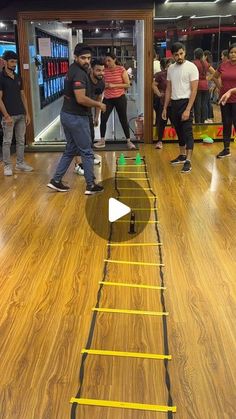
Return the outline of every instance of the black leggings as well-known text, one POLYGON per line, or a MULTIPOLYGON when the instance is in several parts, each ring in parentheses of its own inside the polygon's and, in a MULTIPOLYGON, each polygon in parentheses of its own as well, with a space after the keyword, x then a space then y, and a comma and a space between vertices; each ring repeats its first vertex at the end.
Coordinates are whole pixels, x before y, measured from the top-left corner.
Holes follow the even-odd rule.
POLYGON ((160 103, 158 110, 158 111, 156 114, 156 124, 158 137, 158 141, 162 141, 164 133, 164 131, 168 121, 169 118, 172 123, 171 118, 171 108, 169 105, 167 108, 167 118, 165 121, 162 117, 162 114, 164 105, 160 103))
POLYGON ((125 95, 122 95, 121 97, 108 99, 104 98, 103 102, 106 106, 106 110, 105 112, 101 114, 101 121, 100 130, 101 138, 105 138, 106 129, 106 125, 109 117, 114 107, 115 107, 122 127, 127 140, 128 139, 130 138, 130 133, 129 126, 127 118, 127 99, 125 95))
POLYGON ((181 99, 179 100, 172 100, 171 103, 171 121, 174 126, 175 129, 178 137, 180 147, 182 147, 186 146, 187 151, 188 150, 193 150, 194 144, 193 132, 192 128, 193 118, 193 113, 191 109, 189 120, 183 121, 181 120, 182 114, 185 111, 189 101, 189 99, 181 99))
POLYGON ((223 107, 221 104, 221 111, 223 127, 223 139, 225 149, 230 147, 231 134, 232 130, 232 126, 233 124, 236 131, 236 103, 226 103, 223 107))

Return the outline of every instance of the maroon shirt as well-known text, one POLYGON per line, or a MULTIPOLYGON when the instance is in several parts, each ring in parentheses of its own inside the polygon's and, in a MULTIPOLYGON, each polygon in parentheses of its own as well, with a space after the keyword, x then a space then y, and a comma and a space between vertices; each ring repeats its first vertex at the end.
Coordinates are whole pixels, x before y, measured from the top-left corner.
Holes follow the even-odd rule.
MULTIPOLYGON (((157 72, 154 77, 155 77, 154 81, 158 84, 157 86, 160 93, 164 93, 164 95, 166 91, 167 85, 167 70, 165 70, 163 71, 157 72)), ((159 99, 162 104, 164 104, 165 95, 159 99)))
MULTIPOLYGON (((218 69, 218 73, 219 72, 221 76, 222 86, 220 90, 220 97, 230 89, 235 88, 236 86, 236 64, 232 64, 229 60, 227 62, 221 63, 218 69)), ((235 93, 231 95, 232 96, 228 99, 227 103, 236 103, 236 93, 235 93)))
POLYGON ((194 60, 193 63, 197 66, 199 74, 198 90, 208 90, 208 82, 206 76, 207 78, 207 73, 210 66, 210 64, 206 61, 202 61, 198 59, 194 60))

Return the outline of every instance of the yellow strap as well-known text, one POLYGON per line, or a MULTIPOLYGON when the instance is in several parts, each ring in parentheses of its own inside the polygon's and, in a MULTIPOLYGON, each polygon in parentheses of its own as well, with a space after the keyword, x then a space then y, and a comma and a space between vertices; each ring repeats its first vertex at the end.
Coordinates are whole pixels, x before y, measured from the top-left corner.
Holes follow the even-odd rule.
POLYGON ((125 196, 119 195, 121 196, 116 197, 116 199, 126 199, 124 198, 131 199, 157 199, 157 197, 151 196, 125 196))
POLYGON ((164 266, 164 264, 162 263, 156 263, 144 262, 132 261, 116 260, 109 259, 105 259, 104 262, 120 264, 128 264, 132 265, 149 266, 164 266))
POLYGON ((160 312, 148 311, 138 310, 122 309, 118 309, 102 308, 98 308, 94 307, 93 309, 92 307, 92 311, 103 312, 110 313, 133 314, 144 315, 163 316, 168 316, 169 314, 169 312, 160 312))
POLYGON ((83 405, 88 405, 104 407, 111 407, 118 408, 131 409, 149 411, 170 412, 176 412, 176 406, 166 406, 150 404, 131 403, 118 401, 102 400, 93 399, 75 398, 71 398, 70 403, 75 403, 83 405))
MULTIPOLYGON (((144 224, 142 223, 151 224, 159 224, 159 221, 151 220, 150 221, 144 220, 136 220, 135 223, 144 224)), ((116 220, 118 221, 114 221, 117 223, 130 223, 130 220, 116 220)))
POLYGON ((139 177, 132 178, 120 177, 116 177, 116 180, 123 180, 127 181, 131 180, 135 181, 136 180, 140 180, 145 181, 150 179, 148 177, 144 178, 137 178, 139 177))
POLYGON ((110 356, 127 357, 136 358, 155 359, 162 360, 166 359, 170 360, 172 359, 171 355, 152 354, 148 353, 128 352, 117 351, 101 350, 88 349, 84 349, 80 352, 83 354, 86 353, 92 355, 99 355, 110 356))
POLYGON ((152 190, 152 188, 136 188, 122 187, 117 188, 120 190, 143 190, 147 191, 148 190, 152 190))
MULTIPOLYGON (((119 164, 116 166, 121 167, 137 167, 137 165, 133 164, 131 165, 127 164, 123 165, 119 164)), ((144 164, 139 164, 138 166, 140 167, 141 166, 147 166, 144 164)))
POLYGON ((107 243, 107 246, 121 247, 124 246, 162 246, 162 243, 107 243))
MULTIPOLYGON (((132 173, 136 174, 140 174, 149 173, 146 171, 114 171, 114 173, 121 174, 121 173, 124 174, 132 174, 132 173)), ((138 166, 137 167, 138 169, 138 166)))
POLYGON ((112 282, 106 281, 99 281, 99 284, 101 284, 109 286, 116 286, 125 287, 138 288, 149 289, 160 290, 164 290, 167 288, 165 287, 156 286, 146 285, 139 284, 125 283, 112 282))

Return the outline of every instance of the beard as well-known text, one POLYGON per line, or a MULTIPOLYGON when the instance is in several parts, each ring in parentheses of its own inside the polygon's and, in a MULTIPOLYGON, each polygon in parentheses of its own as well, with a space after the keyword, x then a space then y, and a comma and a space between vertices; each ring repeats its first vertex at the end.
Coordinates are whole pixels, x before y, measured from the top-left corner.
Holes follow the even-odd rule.
POLYGON ((7 66, 8 71, 15 71, 16 67, 17 66, 13 66, 9 67, 7 66))
POLYGON ((89 64, 85 64, 81 67, 85 70, 88 71, 90 67, 89 64))
POLYGON ((184 63, 184 60, 180 59, 181 60, 177 60, 176 63, 180 65, 184 63))
POLYGON ((102 74, 101 76, 98 75, 94 77, 98 80, 98 81, 103 79, 103 78, 102 74))

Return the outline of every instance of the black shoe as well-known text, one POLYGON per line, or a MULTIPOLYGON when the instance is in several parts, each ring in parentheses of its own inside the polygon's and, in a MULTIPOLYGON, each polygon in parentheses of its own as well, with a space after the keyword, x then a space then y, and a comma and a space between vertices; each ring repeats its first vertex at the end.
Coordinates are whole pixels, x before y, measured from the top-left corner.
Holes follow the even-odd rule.
POLYGON ((170 161, 171 164, 174 165, 184 163, 186 160, 186 155, 179 155, 178 157, 170 161))
POLYGON ((97 184, 93 184, 92 186, 87 186, 85 193, 85 195, 93 195, 97 193, 100 193, 104 191, 104 188, 101 186, 97 184))
POLYGON ((51 179, 49 183, 46 185, 50 188, 57 191, 62 192, 66 192, 70 190, 69 186, 64 185, 61 181, 57 182, 53 179, 51 179))
POLYGON ((219 153, 218 153, 216 157, 219 158, 229 157, 231 156, 230 149, 224 149, 219 153))
POLYGON ((191 171, 192 170, 191 163, 189 160, 186 160, 182 168, 181 173, 187 173, 191 171))

